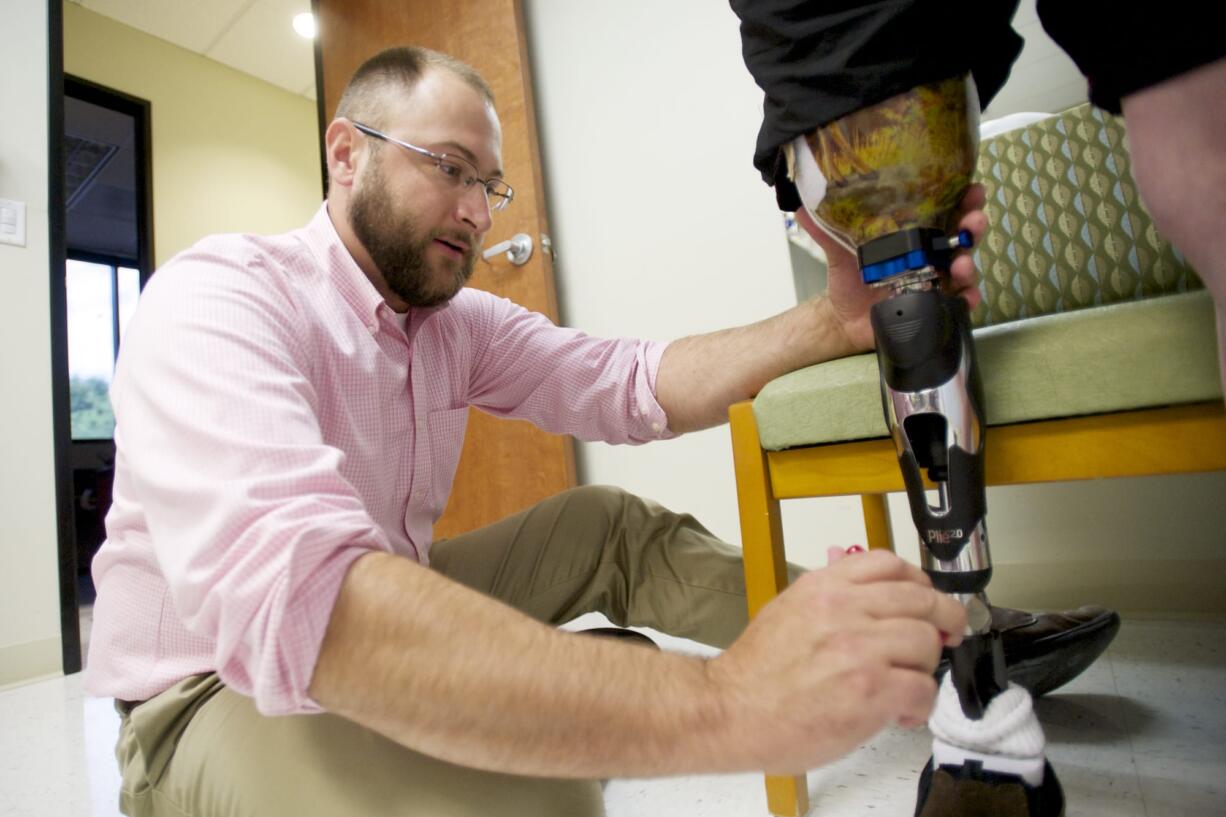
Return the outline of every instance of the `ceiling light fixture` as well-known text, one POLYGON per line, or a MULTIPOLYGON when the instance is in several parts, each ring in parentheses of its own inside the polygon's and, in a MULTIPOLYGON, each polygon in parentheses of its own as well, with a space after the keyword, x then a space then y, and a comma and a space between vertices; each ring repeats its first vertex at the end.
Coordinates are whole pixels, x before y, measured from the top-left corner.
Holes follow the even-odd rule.
POLYGON ((313 14, 309 12, 304 12, 294 16, 292 23, 294 30, 301 36, 307 39, 314 39, 316 32, 316 23, 313 14))

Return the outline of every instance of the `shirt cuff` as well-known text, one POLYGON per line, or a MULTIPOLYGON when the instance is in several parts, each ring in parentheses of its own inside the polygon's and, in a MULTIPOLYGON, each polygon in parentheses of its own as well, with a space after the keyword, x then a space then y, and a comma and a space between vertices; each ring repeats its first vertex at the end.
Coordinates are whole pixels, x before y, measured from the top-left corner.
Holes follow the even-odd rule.
POLYGON ((646 388, 638 388, 638 397, 641 413, 645 420, 651 439, 663 440, 678 437, 668 427, 668 417, 656 398, 656 383, 660 362, 665 351, 670 344, 662 341, 645 341, 641 349, 642 370, 645 376, 642 381, 646 388))
POLYGON ((288 706, 281 710, 261 711, 264 715, 317 714, 327 711, 309 695, 309 688, 337 598, 345 578, 356 560, 372 552, 387 552, 377 547, 353 547, 346 548, 332 559, 320 580, 300 595, 305 598, 303 604, 293 612, 302 618, 296 635, 300 646, 296 656, 308 670, 305 674, 306 683, 297 690, 292 690, 292 681, 290 686, 288 706))

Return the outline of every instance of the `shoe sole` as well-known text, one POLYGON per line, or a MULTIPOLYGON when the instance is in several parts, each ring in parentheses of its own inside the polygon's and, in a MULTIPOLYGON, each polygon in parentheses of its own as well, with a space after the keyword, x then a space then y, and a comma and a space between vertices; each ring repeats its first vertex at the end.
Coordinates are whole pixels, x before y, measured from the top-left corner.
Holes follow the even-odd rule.
POLYGON ((1065 817, 1065 801, 1063 789, 1050 763, 1045 761, 1043 784, 1036 788, 1028 786, 1018 778, 977 769, 941 767, 940 771, 934 771, 931 757, 921 773, 918 787, 915 817, 984 817, 988 815, 1008 814, 1012 817, 1065 817), (935 796, 933 803, 928 803, 930 796, 935 796), (938 787, 941 793, 933 795, 938 787), (940 775, 945 779, 938 781, 940 775))

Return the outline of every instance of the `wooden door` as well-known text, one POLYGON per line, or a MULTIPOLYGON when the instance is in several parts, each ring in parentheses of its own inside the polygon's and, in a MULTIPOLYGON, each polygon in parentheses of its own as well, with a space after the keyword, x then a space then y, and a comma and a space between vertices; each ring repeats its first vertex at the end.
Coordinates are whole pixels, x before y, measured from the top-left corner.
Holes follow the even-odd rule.
MULTIPOLYGON (((324 128, 330 120, 349 77, 363 61, 384 48, 397 45, 417 45, 445 52, 475 67, 491 85, 502 126, 504 173, 515 189, 515 202, 497 216, 485 242, 487 247, 521 232, 531 236, 537 246, 528 264, 517 267, 502 259, 478 264, 469 285, 495 293, 558 320, 552 258, 539 247, 548 230, 521 0, 314 0, 319 33, 318 48, 324 128)), ((491 523, 576 484, 572 438, 547 434, 525 422, 500 420, 471 409, 466 441, 447 511, 434 530, 439 539, 491 523)))

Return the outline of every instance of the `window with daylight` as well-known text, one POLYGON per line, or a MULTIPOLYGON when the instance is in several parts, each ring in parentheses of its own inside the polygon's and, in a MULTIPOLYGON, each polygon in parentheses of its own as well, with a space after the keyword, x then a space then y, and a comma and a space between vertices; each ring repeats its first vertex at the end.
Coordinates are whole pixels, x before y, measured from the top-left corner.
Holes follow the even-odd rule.
POLYGON ((92 440, 109 439, 113 436, 114 420, 108 394, 123 331, 135 308, 140 288, 139 269, 125 263, 68 258, 66 275, 71 418, 71 435, 73 440, 92 440))
POLYGON ((86 453, 103 451, 95 443, 113 440, 115 421, 108 394, 123 334, 151 265, 149 129, 149 103, 77 78, 66 76, 64 104, 64 178, 66 267, 65 271, 71 439, 86 453))

